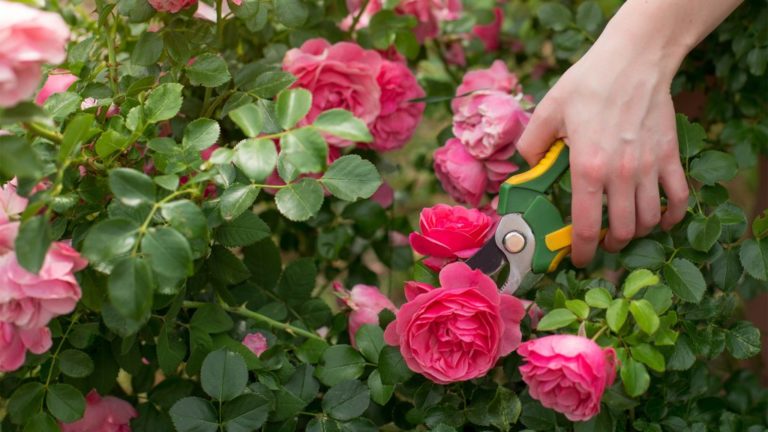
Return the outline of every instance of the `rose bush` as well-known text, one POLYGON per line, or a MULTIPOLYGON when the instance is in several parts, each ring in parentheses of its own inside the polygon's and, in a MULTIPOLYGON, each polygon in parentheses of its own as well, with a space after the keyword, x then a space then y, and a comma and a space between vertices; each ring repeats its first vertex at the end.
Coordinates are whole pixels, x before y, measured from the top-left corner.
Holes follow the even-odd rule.
MULTIPOLYGON (((748 217, 758 154, 765 154, 765 9, 758 2, 745 5, 684 64, 672 90, 677 97, 704 92, 706 108, 677 116, 678 140, 692 193, 687 217, 670 232, 655 231, 618 254, 601 253, 588 269, 574 269, 566 260, 551 274, 526 276, 513 296, 496 289, 506 274, 484 275, 462 263, 494 235, 499 185, 525 164, 515 150, 534 103, 594 40, 619 1, 534 2, 242 0, 230 1, 96 0, 92 2, 0 2, 0 431, 340 431, 411 430, 739 431, 762 432, 768 422, 768 394, 742 362, 760 352, 760 332, 742 317, 742 302, 768 291, 768 215, 748 217)), ((570 176, 564 175, 548 196, 559 209, 570 208, 570 176)))

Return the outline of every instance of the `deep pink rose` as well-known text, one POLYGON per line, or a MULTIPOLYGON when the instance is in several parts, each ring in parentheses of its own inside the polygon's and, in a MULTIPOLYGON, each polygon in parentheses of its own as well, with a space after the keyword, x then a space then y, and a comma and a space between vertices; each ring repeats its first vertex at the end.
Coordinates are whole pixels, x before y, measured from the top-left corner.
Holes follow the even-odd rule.
POLYGON ((488 185, 488 180, 483 163, 472 156, 457 138, 452 138, 434 152, 434 170, 436 176, 448 194, 458 202, 467 203, 473 206, 478 206, 488 185))
POLYGON ((455 20, 461 17, 463 9, 461 0, 402 0, 395 9, 398 13, 412 15, 416 17, 419 23, 414 31, 417 38, 421 43, 427 39, 435 38, 439 35, 441 22, 455 20))
POLYGON ((19 3, 0 0, 0 107, 10 107, 32 95, 41 78, 41 67, 43 63, 58 64, 66 59, 66 43, 70 35, 68 27, 58 14, 41 11, 19 3))
POLYGON ((412 301, 420 295, 430 291, 437 288, 430 284, 422 282, 414 281, 406 281, 404 288, 404 293, 407 301, 412 301))
POLYGON ((420 102, 410 102, 410 100, 424 97, 425 93, 413 74, 406 64, 398 62, 383 60, 377 80, 381 90, 380 113, 371 127, 371 132, 375 140, 368 146, 372 149, 383 152, 398 149, 404 146, 409 139, 420 122, 426 105, 420 102))
POLYGON ((392 187, 385 181, 384 181, 374 194, 369 198, 373 201, 379 204, 383 208, 389 208, 393 204, 394 200, 394 191, 392 187))
POLYGON ((520 346, 518 352, 527 363, 519 367, 522 377, 527 384, 531 397, 540 401, 543 406, 562 413, 571 421, 586 421, 599 413, 601 398, 605 389, 613 384, 616 373, 616 352, 610 347, 604 349, 588 338, 572 335, 553 335, 528 341, 520 346))
POLYGON ((482 41, 487 51, 495 51, 499 49, 500 43, 500 35, 503 18, 503 10, 499 6, 493 9, 494 16, 494 20, 490 23, 482 25, 475 25, 471 32, 482 41))
POLYGON ((529 120, 530 116, 519 103, 515 96, 499 91, 478 91, 468 96, 457 99, 454 104, 453 133, 461 141, 472 156, 478 159, 487 159, 492 158, 502 160, 507 159, 514 154, 516 144, 529 120))
MULTIPOLYGON (((377 52, 364 49, 355 43, 347 42, 340 42, 332 45, 323 38, 307 40, 301 47, 289 50, 283 59, 283 69, 297 77, 297 81, 294 86, 308 89, 313 95, 312 106, 307 116, 298 123, 302 125, 311 124, 321 112, 335 108, 346 109, 362 120, 370 127, 378 117, 381 111, 381 89, 377 81, 383 61, 377 52)), ((329 135, 327 139, 330 144, 342 147, 355 144, 329 135)))
POLYGON ((62 432, 131 432, 130 420, 138 416, 138 413, 131 404, 121 399, 111 396, 101 397, 95 389, 90 391, 86 397, 86 408, 83 418, 73 423, 59 423, 62 432))
POLYGON ((421 213, 419 223, 421 233, 416 232, 410 233, 409 240, 412 248, 417 252, 428 257, 423 263, 434 270, 438 270, 447 264, 458 259, 466 259, 472 256, 494 233, 495 223, 494 219, 476 209, 468 209, 461 206, 451 206, 439 204, 429 208, 424 208, 421 213))
POLYGON ((497 60, 487 69, 474 70, 466 73, 456 91, 456 97, 452 102, 452 108, 455 113, 457 110, 457 103, 469 93, 481 90, 495 90, 507 93, 518 93, 522 90, 520 86, 518 78, 514 74, 510 73, 505 63, 501 60, 497 60))
POLYGON ((78 77, 64 70, 57 70, 50 73, 43 86, 38 93, 35 99, 35 103, 42 106, 51 95, 67 91, 72 84, 79 79, 78 77))
POLYGON ((50 330, 46 327, 27 329, 22 329, 11 323, 0 321, 0 372, 8 372, 16 370, 23 365, 26 357, 26 350, 37 354, 41 354, 47 351, 51 348, 52 342, 50 330))
POLYGON ((384 337, 387 344, 399 347, 405 361, 410 369, 439 384, 464 381, 483 376, 503 357, 515 350, 521 342, 520 322, 525 312, 520 301, 511 295, 500 293, 492 279, 478 270, 472 270, 464 262, 456 262, 443 268, 439 276, 441 287, 424 292, 402 306, 394 321, 387 327, 384 337))
POLYGON ((266 338, 262 333, 258 332, 253 332, 255 333, 250 333, 245 336, 242 342, 245 346, 257 356, 259 356, 268 349, 268 342, 266 338))
POLYGON ((352 346, 356 346, 355 335, 358 329, 365 324, 369 324, 378 325, 379 321, 378 315, 382 310, 387 309, 397 313, 397 308, 377 287, 373 286, 359 284, 354 286, 350 291, 346 291, 340 283, 336 282, 333 287, 337 292, 341 302, 352 310, 349 315, 348 328, 350 341, 352 346))
POLYGON ((163 12, 176 13, 183 9, 189 7, 198 3, 198 0, 148 0, 149 4, 156 10, 159 12, 163 12))

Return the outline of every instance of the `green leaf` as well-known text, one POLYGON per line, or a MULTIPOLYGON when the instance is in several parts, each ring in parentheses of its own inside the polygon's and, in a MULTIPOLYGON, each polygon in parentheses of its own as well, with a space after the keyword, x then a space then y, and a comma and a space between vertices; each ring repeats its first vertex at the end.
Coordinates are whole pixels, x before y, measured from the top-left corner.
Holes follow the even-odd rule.
POLYGON ((293 221, 305 221, 315 216, 320 209, 324 200, 324 196, 323 189, 316 180, 309 178, 305 178, 296 183, 290 184, 279 190, 275 197, 275 201, 278 209, 284 216, 293 221))
POLYGON ((37 274, 42 267, 47 253, 53 240, 53 235, 50 226, 44 214, 32 217, 22 224, 15 240, 15 254, 19 264, 31 273, 37 274))
POLYGON ((357 331, 355 335, 355 340, 357 348, 371 363, 378 363, 379 354, 384 345, 383 331, 379 326, 370 324, 363 324, 357 331))
POLYGON ((693 248, 703 252, 709 251, 719 238, 721 234, 722 229, 719 218, 714 214, 707 217, 696 215, 687 227, 687 237, 693 248))
POLYGON ((219 431, 218 417, 216 412, 210 402, 197 397, 186 397, 173 405, 169 412, 175 428, 179 432, 215 432, 219 431))
POLYGON ((735 359, 746 359, 756 355, 760 352, 761 346, 760 331, 750 323, 745 321, 739 321, 731 328, 726 331, 726 346, 735 359))
POLYGON ((258 106, 252 103, 248 103, 233 110, 228 113, 229 118, 242 130, 245 135, 251 138, 258 136, 262 129, 264 124, 264 121, 262 111, 258 106))
POLYGON ((188 200, 179 200, 166 203, 161 206, 161 214, 170 226, 184 235, 190 243, 190 245, 196 258, 200 257, 209 247, 208 242, 209 234, 206 217, 198 206, 188 200))
POLYGON ((234 163, 249 179, 255 182, 263 182, 274 170, 277 162, 278 154, 275 145, 271 140, 263 139, 247 139, 239 143, 235 148, 235 152, 234 163))
POLYGON ((312 93, 305 89, 301 88, 296 88, 282 91, 278 94, 276 102, 276 111, 278 122, 283 129, 289 129, 293 127, 309 113, 312 103, 312 93))
POLYGON ((681 371, 690 369, 696 361, 696 357, 691 347, 690 338, 685 334, 681 334, 674 345, 674 349, 667 363, 667 369, 672 370, 681 371))
POLYGON ((144 105, 144 114, 147 122, 154 123, 170 119, 174 117, 179 112, 183 100, 182 95, 183 85, 176 83, 167 83, 160 85, 150 93, 144 105))
POLYGON ((753 239, 747 239, 742 243, 739 254, 741 263, 748 274, 756 279, 763 281, 768 281, 768 240, 762 239, 757 240, 753 239))
POLYGON ((0 161, 0 173, 9 178, 16 176, 22 177, 39 178, 42 174, 43 165, 37 153, 29 143, 20 137, 12 136, 0 136, 0 151, 4 157, 0 161))
POLYGON ((48 387, 46 399, 46 406, 53 416, 65 423, 70 423, 79 419, 83 416, 86 405, 85 399, 80 391, 69 384, 55 383, 48 387))
POLYGON ((159 293, 173 295, 179 292, 180 283, 193 273, 193 260, 191 248, 186 238, 175 229, 164 227, 150 229, 143 238, 141 244, 141 251, 154 273, 154 277, 159 293))
POLYGON ((325 167, 328 154, 328 148, 327 144, 320 134, 315 130, 309 127, 305 127, 287 133, 281 140, 281 149, 278 161, 278 168, 280 175, 286 182, 291 181, 295 178, 298 173, 314 173, 321 172, 325 167))
POLYGON ((157 357, 160 368, 168 375, 175 373, 179 365, 184 359, 187 353, 187 348, 185 343, 175 333, 173 329, 173 324, 166 322, 161 328, 157 338, 157 357))
POLYGON ((23 432, 58 432, 61 430, 58 424, 54 418, 48 414, 44 413, 38 413, 27 421, 25 423, 24 427, 23 432))
POLYGON ((641 330, 650 335, 656 332, 659 327, 659 318, 654 309, 654 306, 648 301, 644 299, 639 300, 632 300, 630 304, 629 309, 641 330))
POLYGON ((290 73, 281 71, 275 71, 262 74, 252 82, 243 83, 241 87, 259 98, 270 99, 276 96, 281 91, 291 86, 297 79, 290 73))
POLYGON ((566 308, 575 314, 578 318, 582 320, 586 319, 589 315, 590 309, 588 305, 584 301, 577 299, 567 300, 565 303, 566 308))
POLYGON ((197 57, 193 63, 185 68, 191 84, 196 86, 200 85, 206 87, 217 87, 230 81, 231 77, 225 61, 218 55, 209 53, 205 53, 197 57))
POLYGON ((636 397, 641 395, 647 391, 650 383, 650 377, 645 366, 632 358, 628 358, 627 361, 622 364, 620 373, 624 388, 627 394, 632 397, 636 397))
POLYGON ((618 333, 619 331, 626 321, 629 311, 629 300, 621 298, 623 299, 614 299, 606 311, 606 319, 609 326, 613 332, 618 333))
POLYGON ((266 422, 270 408, 270 400, 261 395, 255 394, 245 394, 236 398, 224 405, 222 412, 223 423, 225 432, 249 432, 257 430, 266 422))
POLYGON ((38 381, 31 381, 23 384, 14 391, 11 396, 6 409, 14 423, 18 424, 22 424, 31 416, 41 411, 45 394, 45 389, 42 383, 38 381))
POLYGON ((668 284, 675 294, 683 300, 692 303, 699 303, 701 300, 706 290, 706 284, 702 275, 698 268, 688 260, 677 258, 670 263, 664 266, 664 276, 668 284))
POLYGON ((151 203, 155 201, 156 190, 155 185, 151 178, 145 174, 133 169, 127 168, 117 168, 109 171, 109 182, 110 188, 115 195, 123 204, 133 207, 146 202, 151 203))
POLYGON ((747 226, 747 218, 742 209, 730 202, 725 202, 716 208, 715 213, 722 225, 722 233, 720 239, 721 242, 725 242, 727 243, 734 242, 742 236, 746 230, 747 226))
POLYGON ((576 321, 577 317, 573 312, 567 309, 559 308, 560 309, 555 309, 546 314, 539 322, 537 329, 539 331, 549 331, 558 329, 569 325, 576 321))
POLYGON ((467 412, 467 417, 472 423, 484 426, 493 426, 501 430, 509 430, 511 424, 516 423, 522 411, 522 406, 520 401, 516 394, 511 390, 502 386, 498 386, 494 392, 486 391, 482 392, 478 391, 472 398, 472 402, 467 412))
POLYGON ((59 366, 62 372, 66 375, 75 378, 83 378, 90 375, 94 370, 94 364, 91 358, 85 353, 81 351, 73 349, 68 349, 61 352, 59 356, 59 366))
POLYGON ((247 384, 248 378, 248 372, 246 364, 242 357, 238 354, 230 351, 222 350, 218 350, 209 354, 203 362, 200 377, 203 390, 210 396, 216 400, 221 401, 228 401, 233 399, 242 393, 247 384))
POLYGON ((285 389, 305 402, 309 403, 315 399, 318 393, 320 386, 318 382, 313 377, 315 370, 313 366, 304 364, 299 366, 289 380, 285 385, 285 389))
POLYGON ((308 18, 309 12, 302 0, 281 0, 275 3, 275 13, 278 21, 286 26, 286 27, 297 28, 303 25, 308 18))
POLYGON ((65 119, 80 108, 82 102, 82 98, 77 93, 66 91, 65 92, 57 93, 50 95, 44 104, 45 111, 49 113, 54 119, 60 121, 65 119))
POLYGON ((378 369, 374 369, 369 376, 367 380, 367 384, 371 394, 371 399, 378 404, 382 406, 386 405, 393 395, 395 386, 393 385, 386 385, 382 383, 380 374, 378 369))
POLYGON ((720 182, 730 180, 734 178, 738 171, 738 165, 735 158, 731 155, 724 152, 713 150, 708 150, 692 161, 689 175, 705 184, 710 185, 720 182))
POLYGON ((118 262, 112 270, 108 280, 108 291, 110 302, 122 316, 138 321, 142 320, 150 311, 153 298, 153 282, 150 267, 144 259, 136 256, 128 256, 118 262))
POLYGON ((363 121, 355 117, 351 112, 341 109, 333 109, 321 113, 313 122, 313 126, 321 131, 343 139, 358 142, 363 142, 367 143, 372 142, 373 138, 366 125, 363 121))
POLYGON ((670 288, 665 285, 660 284, 648 288, 643 298, 652 304, 654 309, 657 314, 662 314, 671 307, 673 294, 670 288))
POLYGON ((607 309, 610 305, 613 299, 610 293, 604 288, 596 287, 598 288, 593 288, 588 291, 585 296, 585 300, 588 305, 592 307, 603 309, 607 309))
POLYGON ((105 158, 114 153, 126 149, 130 143, 129 137, 121 134, 113 129, 107 129, 99 138, 96 142, 95 147, 96 152, 101 158, 105 158))
POLYGON ((648 344, 645 343, 631 347, 631 354, 634 359, 641 362, 655 371, 664 373, 665 369, 665 360, 663 355, 655 348, 648 344))
POLYGON ((401 354, 398 347, 388 346, 384 346, 379 356, 379 369, 381 376, 381 380, 383 384, 390 385, 398 384, 406 381, 414 374, 408 367, 401 354))
POLYGON ((216 304, 205 304, 196 310, 189 324, 203 330, 208 333, 219 333, 226 332, 232 329, 235 324, 229 314, 220 306, 216 304))
POLYGON ((314 288, 317 275, 317 269, 312 258, 301 258, 290 263, 285 269, 278 282, 277 294, 290 305, 301 305, 309 299, 314 288))
POLYGON ((132 63, 142 66, 149 66, 155 64, 159 59, 162 54, 164 45, 160 32, 154 32, 147 31, 142 32, 131 54, 131 59, 132 63))
POLYGON ((246 211, 236 219, 222 225, 216 230, 215 239, 221 244, 228 247, 234 247, 247 246, 268 237, 271 233, 269 226, 263 221, 253 212, 246 211))
POLYGON ((115 218, 102 221, 91 227, 84 241, 82 253, 89 261, 92 266, 97 270, 102 272, 109 273, 114 265, 115 259, 126 254, 131 251, 135 244, 136 240, 136 234, 138 230, 138 224, 129 219, 121 218, 115 218))
POLYGON ((647 268, 651 270, 656 270, 662 267, 666 260, 664 248, 661 244, 653 240, 647 239, 641 239, 631 243, 629 246, 622 251, 621 258, 624 265, 627 269, 632 270, 640 268, 647 268))
POLYGON ((578 6, 576 18, 576 24, 580 27, 591 33, 596 32, 600 27, 603 21, 603 13, 598 3, 594 1, 585 1, 578 6))
POLYGON ((570 10, 560 3, 552 2, 547 2, 540 5, 537 11, 537 16, 543 25, 556 31, 561 31, 567 28, 572 23, 573 18, 570 10))
POLYGON ((179 176, 172 174, 162 175, 154 177, 153 180, 156 184, 165 189, 169 191, 176 191, 178 188, 180 180, 179 176))
POLYGON ((712 278, 718 288, 727 291, 731 291, 736 287, 744 272, 740 261, 739 254, 735 249, 725 249, 717 258, 712 261, 711 266, 712 278))
POLYGON ((335 196, 343 200, 350 201, 354 201, 360 198, 368 198, 373 195, 382 183, 381 177, 373 164, 357 155, 347 155, 341 157, 332 164, 320 180, 327 189, 335 196))
POLYGON ((629 274, 625 280, 623 286, 623 293, 626 298, 633 298, 640 290, 649 286, 655 285, 660 282, 659 276, 647 269, 638 269, 629 274))
POLYGON ((193 150, 200 151, 207 149, 218 141, 220 133, 220 127, 217 121, 205 118, 198 118, 187 125, 185 129, 182 142, 183 146, 187 147, 193 150))
POLYGON ((324 396, 322 402, 322 408, 325 413, 331 417, 343 421, 350 420, 358 417, 362 415, 368 407, 370 403, 370 391, 364 384, 357 380, 350 380, 341 382, 331 387, 324 396))
POLYGON ((364 370, 365 365, 365 361, 355 349, 348 345, 342 345, 330 346, 323 354, 322 359, 322 365, 317 368, 315 374, 322 383, 328 386, 333 386, 347 380, 353 380, 361 376, 364 370))
POLYGON ((236 184, 224 191, 220 200, 220 208, 221 216, 226 220, 231 220, 241 215, 242 213, 251 208, 259 193, 260 189, 250 185, 242 185, 236 184))
POLYGON ((762 214, 755 217, 752 224, 752 230, 754 237, 759 239, 768 236, 768 208, 762 214))
POLYGON ((224 247, 218 246, 214 246, 207 264, 209 267, 209 275, 215 280, 226 285, 233 285, 243 282, 251 276, 250 272, 243 262, 230 251, 224 247))
POLYGON ((697 123, 691 123, 684 114, 676 114, 676 125, 680 154, 684 158, 690 158, 696 155, 704 148, 705 144, 706 133, 703 127, 697 123))
POLYGON ((70 121, 65 129, 59 149, 58 160, 61 162, 69 158, 74 157, 79 150, 82 144, 93 135, 91 130, 95 117, 91 114, 79 114, 70 121))

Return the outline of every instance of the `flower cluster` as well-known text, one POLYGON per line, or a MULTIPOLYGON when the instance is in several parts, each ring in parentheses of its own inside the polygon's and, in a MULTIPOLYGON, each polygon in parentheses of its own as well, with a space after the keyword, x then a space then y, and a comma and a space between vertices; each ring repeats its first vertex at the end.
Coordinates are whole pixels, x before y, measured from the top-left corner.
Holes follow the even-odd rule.
MULTIPOLYGON (((425 105, 411 100, 423 97, 425 93, 406 64, 396 60, 388 60, 376 51, 364 49, 355 43, 343 42, 332 44, 320 38, 306 41, 301 47, 289 50, 283 59, 283 69, 297 77, 295 86, 307 89, 313 94, 312 106, 307 116, 301 120, 300 125, 311 124, 321 112, 336 108, 346 109, 365 122, 375 139, 368 146, 375 150, 383 152, 401 148, 411 137, 423 114, 425 105)), ((328 135, 327 140, 334 147, 348 147, 356 143, 328 135)))
POLYGON ((516 76, 509 72, 505 64, 497 60, 490 68, 467 73, 456 91, 456 98, 452 101, 454 138, 449 139, 444 146, 436 150, 434 156, 434 170, 443 187, 455 200, 475 206, 479 205, 485 193, 497 193, 500 185, 518 167, 509 160, 516 152, 516 145, 530 117, 521 104, 522 90, 516 76))
MULTIPOLYGON (((400 15, 411 15, 419 22, 414 32, 416 37, 420 42, 437 37, 440 32, 440 22, 460 19, 463 8, 461 0, 402 0, 393 10, 400 15)), ((361 9, 365 2, 361 0, 346 0, 347 5, 350 15, 341 22, 341 29, 348 30, 354 21, 356 16, 360 16, 356 28, 363 28, 367 26, 372 18, 383 6, 382 0, 370 0, 361 14, 361 9)))
POLYGON ((81 296, 81 290, 74 273, 86 267, 87 263, 67 242, 54 242, 48 252, 38 274, 33 274, 24 269, 18 262, 14 251, 20 223, 16 219, 26 208, 28 200, 18 195, 15 181, 0 186, 0 371, 12 371, 18 368, 24 363, 27 350, 39 355, 50 349, 52 343, 50 330, 47 326, 52 318, 72 312, 81 296))

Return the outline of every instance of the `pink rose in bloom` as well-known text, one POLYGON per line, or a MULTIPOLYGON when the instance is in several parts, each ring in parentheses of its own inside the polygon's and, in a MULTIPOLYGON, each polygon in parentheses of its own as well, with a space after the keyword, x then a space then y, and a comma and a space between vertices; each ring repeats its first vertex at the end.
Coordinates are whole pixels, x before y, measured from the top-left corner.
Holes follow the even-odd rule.
POLYGON ((0 224, 4 224, 9 222, 11 218, 20 215, 26 207, 28 203, 28 199, 17 194, 17 181, 15 178, 0 187, 0 224))
POLYGON ((483 376, 503 357, 515 350, 521 342, 520 322, 525 312, 520 301, 511 295, 500 293, 494 281, 478 270, 472 270, 464 262, 456 262, 443 268, 439 276, 441 288, 429 290, 417 296, 402 306, 394 321, 386 329, 384 337, 387 344, 399 347, 405 361, 410 369, 439 384, 464 381, 483 376))
POLYGON ((0 321, 0 372, 8 372, 16 370, 23 365, 26 357, 26 350, 38 354, 43 354, 51 348, 52 342, 50 330, 46 327, 27 329, 21 329, 10 323, 0 321))
POLYGON ((422 282, 414 281, 408 281, 405 283, 404 290, 405 296, 407 301, 412 301, 420 295, 433 290, 437 288, 430 284, 422 282))
POLYGON ((415 34, 420 43, 424 40, 434 38, 438 36, 441 22, 459 19, 463 10, 461 0, 403 0, 395 9, 398 13, 412 15, 416 17, 419 23, 415 30, 415 34))
POLYGON ((41 78, 41 67, 43 63, 58 64, 66 59, 66 43, 70 35, 68 27, 58 14, 41 11, 19 3, 0 0, 0 107, 10 107, 31 96, 36 88, 41 78))
POLYGON ((377 287, 373 286, 359 284, 354 286, 350 291, 346 291, 340 283, 336 282, 334 288, 340 297, 340 302, 352 309, 349 316, 348 326, 349 336, 352 346, 356 346, 355 339, 355 335, 357 331, 362 325, 369 324, 378 325, 379 321, 379 314, 383 309, 388 309, 396 313, 397 309, 390 299, 385 296, 377 287))
POLYGON ((453 123, 453 133, 461 141, 472 156, 478 159, 487 159, 492 157, 496 159, 507 159, 515 153, 515 146, 529 120, 530 116, 522 107, 516 98, 510 94, 497 91, 479 91, 468 96, 456 99, 453 123))
MULTIPOLYGON (((364 49, 355 43, 341 42, 332 45, 325 40, 317 38, 306 41, 300 48, 288 50, 283 61, 283 69, 297 77, 295 87, 305 88, 313 94, 312 106, 307 116, 300 121, 300 125, 311 124, 321 112, 335 108, 346 109, 362 120, 370 127, 378 117, 381 111, 381 89, 377 81, 383 62, 380 55, 374 51, 364 49)), ((352 145, 352 142, 329 136, 327 140, 332 145, 343 147, 352 145)))
POLYGON ((475 25, 471 32, 482 41, 487 51, 495 51, 499 49, 500 43, 500 35, 503 18, 503 13, 502 8, 498 7, 493 9, 494 19, 491 23, 482 25, 475 25))
POLYGON ((451 206, 440 204, 433 207, 422 209, 419 222, 421 233, 415 232, 411 233, 409 239, 412 248, 417 252, 428 257, 423 263, 434 270, 438 270, 447 264, 458 259, 466 259, 470 257, 494 234, 495 223, 494 219, 476 209, 468 209, 461 206, 451 206))
POLYGON ((522 91, 518 79, 515 74, 510 73, 505 63, 500 60, 496 60, 490 68, 471 71, 466 73, 456 91, 456 97, 452 102, 452 108, 455 113, 457 110, 457 105, 468 93, 480 90, 495 90, 506 93, 518 93, 522 91))
POLYGON ((257 356, 259 356, 268 349, 268 343, 266 337, 262 333, 258 332, 253 332, 255 333, 250 333, 245 336, 242 343, 257 356))
POLYGON ((131 432, 130 421, 133 418, 138 417, 138 413, 130 403, 121 399, 111 396, 101 397, 95 389, 90 391, 86 397, 86 408, 83 418, 73 423, 59 423, 62 432, 131 432))
POLYGON ((398 62, 383 60, 377 80, 381 90, 380 113, 372 125, 371 130, 374 140, 368 147, 383 152, 402 148, 411 137, 414 131, 420 122, 425 108, 425 104, 410 102, 410 100, 424 97, 425 93, 413 74, 406 64, 398 62))
POLYGON ((74 82, 78 80, 78 77, 64 70, 56 70, 50 73, 45 82, 35 99, 35 103, 42 106, 51 95, 67 91, 74 82))
POLYGON ((457 138, 452 138, 434 152, 434 170, 436 176, 448 194, 458 202, 467 203, 473 206, 478 206, 488 185, 488 180, 483 163, 472 156, 457 138))
POLYGON ((198 3, 197 0, 148 0, 150 5, 159 12, 163 12, 176 13, 183 9, 189 7, 198 3))
POLYGON ((613 384, 616 373, 616 353, 612 347, 604 349, 588 338, 572 335, 554 335, 528 341, 519 347, 518 352, 527 363, 519 367, 522 377, 527 384, 531 397, 540 401, 543 406, 564 414, 570 421, 586 421, 599 413, 601 398, 605 389, 613 384))

